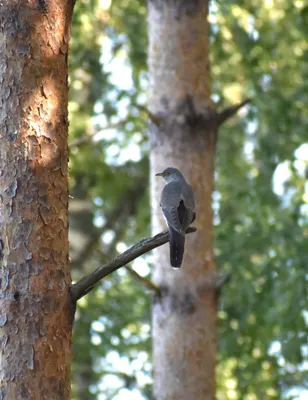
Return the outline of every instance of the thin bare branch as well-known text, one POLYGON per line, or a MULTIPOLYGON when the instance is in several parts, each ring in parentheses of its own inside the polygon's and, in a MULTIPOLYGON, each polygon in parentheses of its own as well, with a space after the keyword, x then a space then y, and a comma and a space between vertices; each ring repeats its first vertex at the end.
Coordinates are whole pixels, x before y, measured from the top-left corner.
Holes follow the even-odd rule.
POLYGON ((81 137, 74 140, 70 143, 70 148, 78 147, 80 145, 87 142, 91 141, 94 137, 94 136, 98 134, 102 131, 105 130, 114 129, 124 125, 128 122, 128 118, 123 119, 118 121, 119 122, 111 123, 103 127, 98 130, 94 130, 93 132, 89 133, 86 135, 81 137))
POLYGON ((135 104, 133 105, 141 111, 144 111, 147 115, 150 120, 156 125, 158 126, 161 122, 161 119, 156 115, 151 112, 148 108, 143 105, 137 104, 135 104))
MULTIPOLYGON (((115 232, 115 236, 118 237, 120 233, 124 230, 128 217, 135 214, 136 209, 139 202, 144 195, 147 184, 147 176, 143 176, 136 181, 134 186, 128 189, 116 205, 106 217, 106 223, 100 228, 93 230, 88 242, 78 255, 78 259, 73 260, 73 264, 84 265, 89 256, 97 246, 100 238, 103 233, 111 229, 115 232)), ((109 250, 106 251, 108 254, 109 250)))
POLYGON ((143 277, 139 274, 132 268, 128 266, 124 266, 124 267, 132 277, 140 282, 145 286, 151 291, 158 295, 160 294, 160 290, 158 286, 153 283, 150 279, 143 277))
POLYGON ((239 110, 246 105, 251 102, 251 99, 247 99, 242 102, 238 104, 225 108, 224 110, 217 114, 217 122, 218 126, 225 122, 226 120, 230 118, 238 112, 238 110, 239 110))
POLYGON ((220 290, 226 283, 230 281, 232 274, 232 272, 228 272, 225 274, 217 277, 215 281, 215 288, 216 290, 220 290))
MULTIPOLYGON (((145 286, 152 292, 153 292, 157 295, 161 294, 160 293, 160 290, 158 286, 154 284, 151 280, 142 276, 130 266, 129 265, 125 265, 123 266, 126 270, 133 278, 141 283, 145 286)), ((103 260, 106 259, 106 253, 100 250, 99 253, 103 260)), ((115 243, 119 241, 114 239, 112 242, 112 247, 114 248, 115 243)), ((121 231, 120 234, 122 233, 121 231)), ((108 250, 107 253, 108 255, 108 250)))
MULTIPOLYGON (((71 286, 71 292, 72 300, 75 302, 84 296, 92 290, 100 280, 142 255, 168 242, 169 238, 168 231, 164 231, 156 236, 142 240, 118 256, 108 263, 98 268, 88 275, 82 278, 76 283, 71 286)), ((196 228, 192 227, 187 229, 186 233, 196 232, 196 228)))

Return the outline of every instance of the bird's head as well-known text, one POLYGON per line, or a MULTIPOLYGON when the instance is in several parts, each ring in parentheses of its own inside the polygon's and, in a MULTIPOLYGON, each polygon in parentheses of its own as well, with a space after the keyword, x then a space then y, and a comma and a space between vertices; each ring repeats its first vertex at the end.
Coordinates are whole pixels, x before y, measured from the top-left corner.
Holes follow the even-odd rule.
POLYGON ((168 183, 172 181, 176 180, 180 178, 183 178, 183 176, 179 170, 175 168, 169 167, 162 172, 155 175, 163 177, 164 181, 168 183))

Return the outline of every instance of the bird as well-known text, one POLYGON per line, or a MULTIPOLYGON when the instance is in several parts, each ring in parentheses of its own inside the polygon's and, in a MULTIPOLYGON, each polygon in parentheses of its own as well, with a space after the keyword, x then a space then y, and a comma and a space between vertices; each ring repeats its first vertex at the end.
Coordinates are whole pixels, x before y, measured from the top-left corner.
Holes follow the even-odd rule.
POLYGON ((155 175, 162 177, 166 183, 161 193, 160 204, 162 212, 167 224, 169 232, 170 259, 170 263, 173 268, 180 268, 182 263, 184 253, 185 241, 185 234, 186 230, 196 217, 194 194, 191 186, 186 181, 182 173, 177 168, 169 167, 162 172, 155 175))

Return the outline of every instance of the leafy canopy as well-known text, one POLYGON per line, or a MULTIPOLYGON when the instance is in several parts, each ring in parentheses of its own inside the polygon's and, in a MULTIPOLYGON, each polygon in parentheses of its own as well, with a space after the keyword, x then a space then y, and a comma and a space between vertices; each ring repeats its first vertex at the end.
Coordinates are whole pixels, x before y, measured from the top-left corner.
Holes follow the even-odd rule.
MULTIPOLYGON (((307 42, 308 8, 303 0, 243 1, 211 1, 209 19, 211 30, 211 65, 213 96, 218 108, 252 97, 252 104, 223 126, 219 135, 216 175, 216 189, 212 199, 215 212, 216 250, 217 262, 221 271, 232 271, 232 280, 223 290, 219 315, 218 399, 287 399, 292 395, 291 388, 307 386, 307 371, 303 370, 307 356, 307 235, 308 190, 305 175, 308 159, 308 147, 306 129, 308 114, 308 61, 307 42)), ((70 68, 70 96, 71 190, 74 197, 71 202, 71 240, 73 251, 73 275, 76 279, 150 232, 150 210, 148 196, 148 173, 147 115, 140 106, 146 103, 147 72, 146 61, 147 35, 145 2, 140 0, 79 0, 76 4, 73 23, 70 68)), ((124 268, 107 279, 79 304, 74 335, 73 387, 75 399, 115 398, 133 393, 137 400, 139 393, 150 399, 151 368, 150 343, 150 293, 124 268)), ((150 277, 150 254, 133 265, 144 275, 150 277)))

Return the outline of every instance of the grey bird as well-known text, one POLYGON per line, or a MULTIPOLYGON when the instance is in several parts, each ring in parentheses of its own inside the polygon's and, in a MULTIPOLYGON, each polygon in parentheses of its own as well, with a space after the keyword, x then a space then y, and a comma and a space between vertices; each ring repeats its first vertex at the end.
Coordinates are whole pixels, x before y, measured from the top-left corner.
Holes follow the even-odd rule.
POLYGON ((185 238, 185 234, 186 230, 196 217, 194 197, 192 187, 186 182, 184 177, 178 169, 169 167, 162 172, 155 175, 157 176, 161 176, 166 183, 161 195, 160 204, 164 216, 168 226, 169 234, 170 256, 170 262, 172 267, 177 268, 181 266, 184 254, 185 238))

